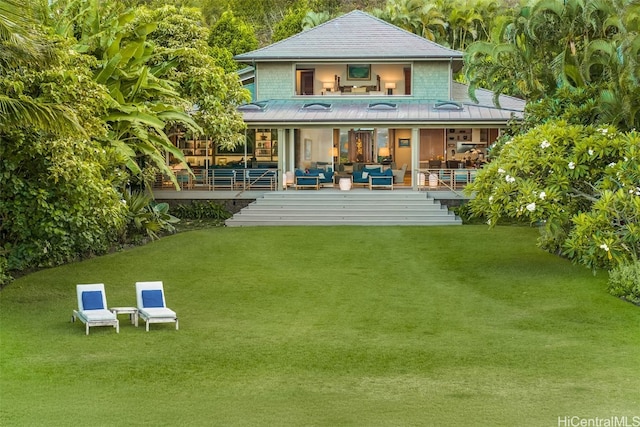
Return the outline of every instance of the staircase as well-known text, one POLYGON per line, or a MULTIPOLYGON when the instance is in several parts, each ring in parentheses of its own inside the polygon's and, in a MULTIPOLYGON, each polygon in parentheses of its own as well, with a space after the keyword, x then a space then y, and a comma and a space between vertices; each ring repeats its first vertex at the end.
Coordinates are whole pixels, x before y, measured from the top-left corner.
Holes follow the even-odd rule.
POLYGON ((356 189, 349 191, 342 191, 330 189, 323 189, 318 191, 305 190, 268 192, 226 221, 227 226, 278 226, 313 225, 461 225, 462 221, 446 208, 432 198, 428 198, 425 193, 411 190, 380 190, 356 189))

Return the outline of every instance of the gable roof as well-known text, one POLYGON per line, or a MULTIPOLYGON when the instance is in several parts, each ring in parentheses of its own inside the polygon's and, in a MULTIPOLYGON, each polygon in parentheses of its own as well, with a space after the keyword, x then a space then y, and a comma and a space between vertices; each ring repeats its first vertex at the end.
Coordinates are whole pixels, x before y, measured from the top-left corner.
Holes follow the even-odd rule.
POLYGON ((367 60, 371 61, 400 60, 418 60, 445 59, 462 60, 463 53, 447 48, 395 26, 361 11, 356 10, 273 44, 254 51, 234 56, 237 61, 244 62, 322 60, 340 62, 347 60, 367 60))

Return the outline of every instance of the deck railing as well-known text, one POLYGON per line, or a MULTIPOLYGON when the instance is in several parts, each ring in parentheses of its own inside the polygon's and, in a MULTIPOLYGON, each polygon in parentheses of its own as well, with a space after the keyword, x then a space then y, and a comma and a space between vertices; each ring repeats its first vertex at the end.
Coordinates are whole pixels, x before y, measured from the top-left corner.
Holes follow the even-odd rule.
POLYGON ((423 168, 415 171, 415 182, 417 182, 418 189, 447 189, 455 192, 462 189, 469 184, 474 181, 478 170, 474 168, 470 169, 466 168, 458 168, 454 169, 442 168, 423 168))
MULTIPOLYGON (((185 170, 176 171, 176 178, 181 189, 188 190, 207 190, 211 191, 220 190, 228 191, 233 190, 276 190, 278 185, 278 169, 268 169, 239 168, 235 169, 195 169, 192 174, 185 170)), ((158 174, 153 188, 159 188, 170 189, 175 188, 168 176, 162 174, 158 174)))
MULTIPOLYGON (((180 188, 186 190, 231 191, 236 190, 241 191, 260 190, 273 191, 279 188, 280 183, 277 169, 236 168, 238 169, 210 169, 194 170, 193 176, 185 170, 177 171, 176 176, 180 188)), ((461 168, 452 169, 448 168, 421 168, 414 171, 414 181, 418 189, 447 190, 457 192, 475 180, 477 169, 461 168)), ((158 174, 153 188, 171 189, 175 188, 170 179, 162 174, 158 174)))

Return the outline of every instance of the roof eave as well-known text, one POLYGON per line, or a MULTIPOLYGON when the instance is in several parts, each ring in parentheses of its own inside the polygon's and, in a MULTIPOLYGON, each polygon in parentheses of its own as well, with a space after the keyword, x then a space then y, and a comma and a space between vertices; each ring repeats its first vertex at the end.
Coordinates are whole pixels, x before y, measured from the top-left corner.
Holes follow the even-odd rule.
MULTIPOLYGON (((459 125, 469 126, 470 125, 476 125, 480 127, 505 126, 509 120, 501 119, 480 120, 478 119, 458 119, 446 121, 442 120, 412 120, 368 119, 352 119, 341 121, 333 119, 324 120, 316 118, 309 120, 252 120, 245 117, 245 121, 249 127, 264 127, 282 124, 289 128, 302 127, 326 127, 330 125, 334 125, 338 127, 350 126, 355 127, 361 127, 364 125, 374 125, 377 127, 391 127, 396 128, 409 127, 432 128, 440 128, 459 125)), ((509 119, 520 119, 517 115, 509 119)))
POLYGON ((417 56, 379 57, 334 57, 336 56, 316 57, 284 56, 243 58, 239 55, 234 57, 236 61, 250 64, 272 62, 305 62, 309 63, 316 62, 339 63, 365 61, 375 63, 400 62, 420 61, 421 62, 446 61, 450 61, 463 62, 463 56, 417 56))

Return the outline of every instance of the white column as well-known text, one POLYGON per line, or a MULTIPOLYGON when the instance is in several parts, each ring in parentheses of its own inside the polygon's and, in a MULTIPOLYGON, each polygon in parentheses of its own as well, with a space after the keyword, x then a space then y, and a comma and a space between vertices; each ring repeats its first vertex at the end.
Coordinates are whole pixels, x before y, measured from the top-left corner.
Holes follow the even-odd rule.
POLYGON ((295 129, 291 128, 288 131, 288 153, 287 160, 288 158, 287 170, 294 171, 295 167, 295 129))
POLYGON ((419 137, 420 135, 419 128, 412 128, 411 131, 411 185, 413 190, 418 190, 418 182, 417 171, 419 167, 420 145, 420 141, 419 137))
POLYGON ((281 184, 277 186, 279 191, 284 189, 284 184, 286 179, 284 174, 286 171, 287 163, 286 148, 285 129, 279 128, 277 130, 277 137, 278 145, 277 149, 278 163, 278 182, 281 184))

